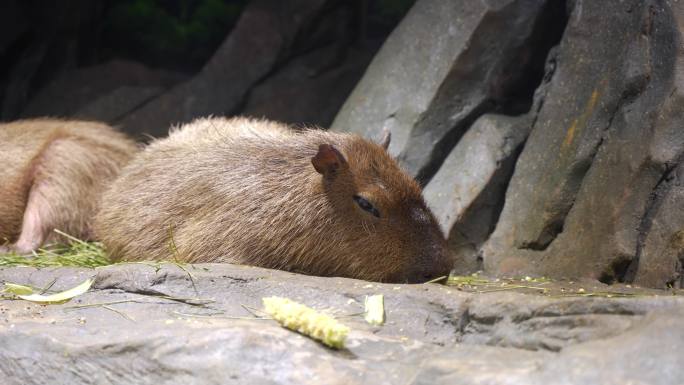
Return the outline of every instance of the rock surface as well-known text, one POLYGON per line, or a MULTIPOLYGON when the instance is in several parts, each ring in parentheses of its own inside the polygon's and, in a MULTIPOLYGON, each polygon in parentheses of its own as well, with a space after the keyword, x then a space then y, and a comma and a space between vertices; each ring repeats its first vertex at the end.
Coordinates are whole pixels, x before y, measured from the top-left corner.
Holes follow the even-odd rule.
MULTIPOLYGON (((547 30, 540 36, 538 27, 554 14, 562 11, 562 3, 542 0, 502 0, 486 2, 423 0, 417 2, 395 30, 388 38, 334 121, 332 130, 359 133, 367 137, 375 137, 385 128, 390 129, 394 138, 389 151, 397 156, 410 173, 426 183, 467 128, 483 113, 497 109, 516 109, 507 102, 516 94, 524 93, 525 83, 530 77, 540 76, 547 50, 555 36, 547 30)), ((528 95, 522 95, 517 102, 530 105, 532 94, 531 90, 528 95)))
POLYGON ((378 45, 374 43, 364 47, 356 47, 347 51, 342 58, 336 58, 338 47, 333 44, 294 59, 283 68, 250 90, 240 114, 255 117, 263 117, 287 123, 305 125, 316 125, 322 127, 329 127, 335 115, 344 102, 375 53, 378 45), (319 69, 319 67, 332 59, 335 63, 332 67, 319 69))
POLYGON ((633 282, 659 288, 682 285, 684 253, 680 165, 684 156, 683 106, 682 97, 684 5, 674 1, 593 2, 584 0, 557 2, 504 0, 481 3, 432 0, 420 0, 386 41, 333 123, 334 130, 356 132, 373 139, 385 127, 394 133, 390 150, 418 180, 426 184, 426 197, 439 219, 457 256, 459 272, 483 268, 489 273, 505 275, 548 275, 556 277, 585 277, 606 282, 633 282), (489 124, 501 127, 498 131, 484 128, 489 124))
POLYGON ((7 384, 169 384, 173 383, 204 384, 242 383, 247 384, 474 384, 582 384, 591 383, 614 384, 634 383, 673 384, 684 376, 684 358, 679 354, 684 336, 684 298, 654 291, 632 298, 548 297, 500 291, 481 294, 466 293, 441 285, 389 285, 339 278, 322 278, 249 267, 229 265, 165 265, 127 264, 95 269, 59 269, 7 268, 0 270, 0 280, 46 288, 54 281, 53 291, 72 287, 89 277, 97 276, 93 289, 67 304, 42 306, 19 300, 0 300, 0 375, 7 384), (274 321, 254 319, 252 308, 261 308, 261 298, 272 295, 285 296, 334 315, 352 328, 346 350, 334 351, 277 325, 274 321), (360 315, 365 295, 384 293, 387 322, 384 326, 367 325, 360 315))
POLYGON ((82 119, 90 119, 108 122, 113 125, 129 113, 153 98, 162 94, 166 88, 151 86, 121 86, 99 97, 80 108, 72 117, 82 119))
POLYGON ((111 124, 116 122, 116 117, 131 110, 136 107, 149 97, 159 94, 165 89, 184 79, 182 75, 166 71, 158 71, 152 70, 137 62, 121 60, 114 60, 103 64, 73 70, 65 73, 51 82, 37 93, 27 105, 22 113, 23 118, 50 116, 57 117, 75 117, 105 121, 111 124), (120 100, 111 110, 106 110, 101 107, 94 107, 105 99, 111 100, 116 98, 120 100), (129 88, 157 90, 153 93, 147 92, 131 94, 127 92, 126 98, 121 101, 121 92, 129 88), (143 94, 146 98, 140 99, 143 94))
POLYGON ((648 223, 648 232, 645 238, 640 239, 644 244, 638 251, 638 269, 635 273, 634 281, 638 284, 649 287, 657 287, 662 286, 664 282, 676 287, 684 287, 684 276, 681 272, 684 264, 684 166, 680 162, 664 180, 656 191, 657 199, 652 209, 653 215, 648 223))
POLYGON ((678 210, 662 211, 674 205, 666 200, 677 199, 678 183, 672 172, 680 162, 684 147, 682 88, 682 55, 680 30, 682 5, 676 2, 646 1, 629 1, 620 3, 577 1, 573 3, 567 28, 558 50, 557 67, 535 124, 516 165, 497 227, 483 250, 485 269, 499 274, 532 274, 591 277, 605 282, 632 281, 635 274, 651 286, 664 287, 680 274, 679 244, 674 243, 676 250, 661 251, 682 225, 678 210), (639 273, 639 269, 659 269, 658 279, 639 273), (668 254, 659 261, 658 253, 668 254))
POLYGON ((164 136, 171 125, 183 123, 198 117, 210 115, 227 115, 238 111, 248 90, 272 71, 283 57, 291 48, 295 38, 302 28, 309 23, 329 0, 300 0, 284 3, 277 0, 255 0, 246 6, 233 30, 200 72, 188 81, 178 85, 171 90, 146 104, 121 121, 122 128, 128 132, 145 132, 155 136, 164 136))
POLYGON ((471 273, 482 269, 479 249, 494 229, 501 209, 502 197, 512 174, 516 159, 531 127, 531 121, 527 115, 518 117, 490 114, 484 114, 471 126, 445 160, 438 171, 424 190, 424 197, 435 214, 449 243, 449 248, 456 254, 455 270, 459 273, 471 273))

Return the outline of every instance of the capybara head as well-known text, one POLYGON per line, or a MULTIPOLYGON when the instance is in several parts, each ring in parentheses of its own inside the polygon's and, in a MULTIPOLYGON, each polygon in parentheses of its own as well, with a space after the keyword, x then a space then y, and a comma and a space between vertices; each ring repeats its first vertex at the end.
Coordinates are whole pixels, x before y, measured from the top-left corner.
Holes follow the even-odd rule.
POLYGON ((377 267, 382 276, 377 276, 378 280, 397 282, 424 282, 435 277, 448 274, 451 264, 444 237, 433 215, 424 203, 419 185, 400 168, 383 147, 357 137, 345 143, 346 156, 332 144, 320 144, 316 155, 311 160, 313 167, 320 175, 319 183, 329 203, 341 220, 336 222, 339 227, 330 232, 331 237, 340 237, 338 249, 346 250, 351 254, 347 263, 377 267))
POLYGON ((168 138, 154 142, 130 163, 104 196, 102 209, 96 218, 96 233, 115 258, 127 260, 154 259, 173 259, 191 262, 232 262, 325 276, 340 276, 387 282, 422 282, 448 273, 451 263, 443 236, 433 216, 424 203, 419 185, 398 167, 382 146, 355 135, 314 130, 294 131, 285 125, 269 121, 240 118, 210 118, 197 120, 173 131, 168 138))

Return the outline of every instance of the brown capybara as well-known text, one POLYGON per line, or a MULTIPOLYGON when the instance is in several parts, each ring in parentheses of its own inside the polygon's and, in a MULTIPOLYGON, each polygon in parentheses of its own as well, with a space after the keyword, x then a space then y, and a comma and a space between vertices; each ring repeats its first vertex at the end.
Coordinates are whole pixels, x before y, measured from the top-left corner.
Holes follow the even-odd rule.
POLYGON ((89 240, 91 234, 91 224, 98 205, 98 199, 104 189, 118 173, 122 166, 129 161, 137 150, 135 143, 105 124, 93 122, 50 119, 32 119, 0 124, 0 252, 14 251, 20 253, 26 253, 47 243, 59 240, 59 235, 52 230, 57 229, 76 237, 89 240))
POLYGON ((104 195, 102 208, 96 217, 95 232, 116 260, 173 259, 189 262, 232 262, 324 276, 342 276, 378 281, 405 282, 423 282, 448 273, 451 265, 443 236, 432 214, 423 201, 419 185, 399 168, 383 147, 354 135, 313 130, 295 131, 280 123, 242 118, 209 118, 197 120, 172 131, 169 137, 152 143, 129 164, 104 195))

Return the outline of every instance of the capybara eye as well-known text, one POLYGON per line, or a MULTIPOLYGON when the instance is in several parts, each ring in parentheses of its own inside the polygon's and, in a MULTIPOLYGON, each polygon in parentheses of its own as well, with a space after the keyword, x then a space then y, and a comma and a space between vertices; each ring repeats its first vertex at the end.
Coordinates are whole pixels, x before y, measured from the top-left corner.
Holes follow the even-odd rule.
POLYGON ((380 217, 380 213, 379 212, 370 202, 363 198, 357 195, 353 196, 354 201, 358 204, 360 208, 379 218, 380 217))

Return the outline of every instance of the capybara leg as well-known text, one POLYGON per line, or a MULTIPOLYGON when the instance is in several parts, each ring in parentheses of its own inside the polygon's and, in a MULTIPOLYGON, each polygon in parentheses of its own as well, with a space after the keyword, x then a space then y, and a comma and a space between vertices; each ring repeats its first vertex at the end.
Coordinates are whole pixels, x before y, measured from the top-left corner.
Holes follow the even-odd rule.
POLYGON ((43 196, 40 185, 34 185, 30 193, 26 208, 24 213, 21 231, 19 237, 13 246, 9 247, 14 251, 21 254, 28 253, 40 247, 46 238, 46 230, 49 226, 49 208, 48 203, 43 196))
POLYGON ((45 149, 36 163, 33 180, 25 210, 20 234, 12 248, 18 252, 30 252, 45 243, 60 242, 65 239, 53 231, 57 229, 78 238, 89 238, 89 221, 95 211, 97 196, 103 187, 102 180, 114 173, 113 161, 107 157, 87 148, 88 143, 80 143, 75 140, 59 140, 54 141, 45 149))

